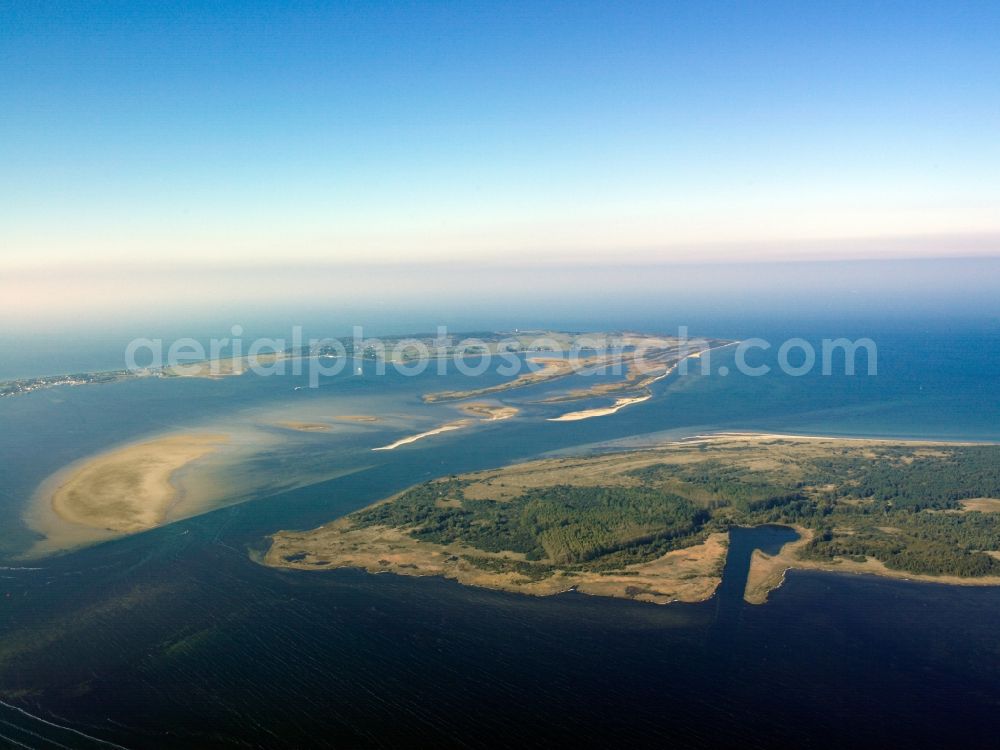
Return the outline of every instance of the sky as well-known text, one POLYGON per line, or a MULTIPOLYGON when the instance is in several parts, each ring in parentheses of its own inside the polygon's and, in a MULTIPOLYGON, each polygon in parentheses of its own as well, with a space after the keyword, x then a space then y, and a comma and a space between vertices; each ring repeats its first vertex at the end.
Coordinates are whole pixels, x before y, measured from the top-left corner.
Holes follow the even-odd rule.
POLYGON ((103 2, 2 0, 0 10, 0 257, 9 279, 133 268, 446 263, 602 264, 998 255, 1000 246, 1000 4, 993 2, 419 2, 103 2))

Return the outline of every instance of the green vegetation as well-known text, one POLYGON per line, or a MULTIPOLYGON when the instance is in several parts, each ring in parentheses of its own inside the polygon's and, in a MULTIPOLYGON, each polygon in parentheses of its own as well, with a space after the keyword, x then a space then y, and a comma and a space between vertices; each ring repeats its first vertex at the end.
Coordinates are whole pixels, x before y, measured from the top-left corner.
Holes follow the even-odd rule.
POLYGON ((945 447, 922 451, 901 447, 880 447, 872 458, 859 457, 856 450, 846 448, 828 458, 812 460, 807 481, 816 484, 834 483, 845 487, 851 496, 861 499, 884 502, 913 509, 936 508, 957 508, 959 500, 977 497, 1000 497, 1000 447, 991 445, 945 447))
POLYGON ((504 557, 494 557, 471 555, 464 555, 463 558, 480 569, 498 573, 512 572, 523 576, 530 581, 536 581, 545 579, 554 573, 556 569, 552 566, 541 564, 528 563, 504 557))
POLYGON ((687 465, 655 465, 628 472, 642 481, 656 485, 678 486, 689 493, 696 488, 702 491, 694 494, 706 499, 710 508, 732 506, 744 512, 784 505, 804 497, 798 488, 776 483, 774 477, 766 472, 754 471, 743 466, 727 464, 719 460, 711 459, 687 465))
POLYGON ((355 527, 381 525, 406 528, 419 540, 445 545, 459 542, 486 552, 511 552, 523 554, 527 561, 544 560, 564 566, 585 565, 590 569, 597 560, 619 564, 631 558, 644 561, 676 547, 681 539, 686 547, 710 517, 708 511, 683 498, 647 488, 554 486, 529 491, 509 502, 465 499, 460 479, 441 482, 430 482, 410 489, 393 502, 377 505, 351 516, 355 527))
POLYGON ((1000 575, 1000 561, 980 550, 1000 548, 1000 526, 995 519, 980 513, 957 515, 933 515, 926 513, 896 514, 890 519, 894 526, 875 526, 869 518, 837 514, 838 519, 852 525, 840 533, 829 527, 822 529, 801 554, 812 559, 831 559, 837 557, 860 560, 869 557, 882 561, 887 567, 919 574, 970 576, 1000 575))
POLYGON ((564 570, 610 571, 657 558, 670 550, 693 546, 711 533, 739 525, 770 523, 799 524, 817 532, 801 554, 813 560, 879 560, 890 568, 919 574, 967 576, 1000 575, 1000 560, 987 553, 1000 550, 1000 516, 962 510, 961 500, 987 497, 1000 498, 1000 446, 925 446, 776 440, 765 443, 736 442, 678 450, 638 468, 616 472, 607 455, 592 460, 607 462, 610 470, 581 485, 570 476, 550 486, 524 488, 504 499, 471 499, 464 494, 473 480, 454 478, 413 487, 393 501, 371 507, 350 516, 355 527, 382 525, 404 529, 416 539, 439 544, 459 543, 484 553, 465 558, 482 569, 517 573, 533 580, 550 574, 554 565, 564 570))

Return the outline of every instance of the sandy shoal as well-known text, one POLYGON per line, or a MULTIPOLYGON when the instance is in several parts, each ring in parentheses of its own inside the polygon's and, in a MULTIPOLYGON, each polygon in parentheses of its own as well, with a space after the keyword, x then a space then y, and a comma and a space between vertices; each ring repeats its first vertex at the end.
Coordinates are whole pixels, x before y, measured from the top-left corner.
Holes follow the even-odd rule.
POLYGON ((459 407, 462 412, 471 416, 479 417, 488 421, 498 421, 511 418, 515 416, 519 413, 519 408, 505 405, 499 405, 482 402, 471 402, 463 404, 459 407))
POLYGON ((293 421, 284 421, 276 423, 277 427, 303 432, 323 432, 331 430, 330 425, 321 423, 317 423, 293 421))
POLYGON ((410 444, 428 437, 463 428, 473 424, 471 420, 464 419, 448 423, 434 429, 406 437, 400 439, 390 444, 372 449, 374 451, 382 451, 393 450, 404 445, 410 444))
POLYGON ((555 422, 570 421, 577 421, 597 417, 611 415, 626 407, 634 404, 643 402, 650 399, 650 395, 636 397, 618 398, 612 406, 578 411, 563 414, 547 420, 555 422))
POLYGON ((75 524, 122 533, 132 533, 152 528, 163 522, 181 492, 171 480, 179 470, 216 450, 228 440, 225 435, 205 434, 186 434, 170 436, 131 445, 96 456, 85 462, 61 483, 51 496, 51 508, 60 519, 75 524))

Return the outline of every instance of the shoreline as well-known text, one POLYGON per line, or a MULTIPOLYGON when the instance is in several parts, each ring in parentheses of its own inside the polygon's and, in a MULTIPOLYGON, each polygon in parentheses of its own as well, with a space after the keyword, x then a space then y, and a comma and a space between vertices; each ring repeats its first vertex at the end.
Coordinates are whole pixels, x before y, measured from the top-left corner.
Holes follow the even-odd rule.
MULTIPOLYGON (((267 560, 270 565, 300 569, 360 568, 372 573, 391 572, 403 575, 440 575, 464 583, 542 596, 570 589, 588 593, 664 603, 675 600, 696 601, 711 595, 704 590, 708 568, 686 571, 699 581, 703 597, 691 598, 693 590, 680 586, 676 568, 657 569, 658 560, 599 571, 547 561, 528 560, 521 552, 486 551, 458 537, 452 542, 433 543, 412 537, 404 520, 392 525, 353 525, 349 515, 312 531, 275 533, 267 560)), ((461 482, 458 499, 442 496, 432 502, 437 508, 461 508, 463 502, 511 502, 537 490, 552 487, 637 487, 660 480, 644 471, 662 466, 683 467, 713 460, 712 454, 703 452, 706 446, 717 446, 734 466, 760 471, 790 472, 788 481, 795 481, 794 468, 837 451, 850 452, 849 460, 864 459, 884 446, 909 446, 915 455, 935 455, 927 449, 945 445, 960 451, 963 444, 928 440, 904 441, 880 438, 843 438, 759 432, 720 432, 633 450, 593 455, 550 457, 450 477, 461 482)), ((839 557, 800 559, 797 554, 812 541, 814 532, 792 519, 770 521, 795 529, 799 536, 772 556, 754 550, 741 596, 749 603, 765 603, 771 591, 781 586, 790 568, 840 574, 867 574, 903 581, 970 586, 1000 586, 1000 575, 929 575, 893 569, 872 557, 860 561, 839 557)), ((1000 498, 981 496, 963 502, 961 512, 1000 513, 1000 498)), ((694 483, 682 495, 695 504, 712 500, 694 483)), ((696 557, 697 545, 676 552, 679 556, 696 557)), ((988 553, 1000 560, 1000 551, 988 553)), ((398 495, 379 502, 394 502, 398 495)))
POLYGON ((762 440, 844 441, 867 443, 886 443, 900 445, 952 445, 959 446, 1000 445, 1000 441, 938 438, 881 436, 877 437, 857 436, 850 436, 835 434, 811 434, 777 433, 749 431, 723 431, 708 433, 696 434, 675 442, 675 444, 690 444, 718 439, 735 439, 746 438, 762 440))
POLYGON ((1000 587, 1000 576, 967 577, 950 575, 936 576, 893 569, 872 558, 862 563, 840 558, 833 562, 826 562, 799 558, 797 553, 812 540, 814 534, 812 530, 796 525, 791 525, 800 538, 787 543, 774 555, 768 555, 757 548, 753 553, 744 591, 744 600, 748 603, 758 605, 766 603, 771 592, 783 586, 789 570, 800 570, 842 575, 864 575, 907 582, 974 587, 1000 587))
POLYGON ((370 575, 391 574, 412 577, 439 577, 455 581, 462 585, 538 597, 544 597, 570 592, 664 605, 675 602, 697 603, 712 599, 721 581, 721 572, 728 550, 728 533, 712 533, 702 543, 671 551, 651 561, 628 565, 617 573, 556 570, 546 578, 531 581, 518 572, 483 570, 462 558, 469 554, 505 562, 519 562, 522 556, 512 553, 487 553, 458 544, 444 545, 415 541, 400 530, 385 526, 351 530, 342 518, 332 523, 310 532, 279 532, 271 537, 272 544, 261 560, 263 564, 273 568, 310 571, 350 568, 364 571, 370 575), (323 536, 318 550, 316 536, 323 536))

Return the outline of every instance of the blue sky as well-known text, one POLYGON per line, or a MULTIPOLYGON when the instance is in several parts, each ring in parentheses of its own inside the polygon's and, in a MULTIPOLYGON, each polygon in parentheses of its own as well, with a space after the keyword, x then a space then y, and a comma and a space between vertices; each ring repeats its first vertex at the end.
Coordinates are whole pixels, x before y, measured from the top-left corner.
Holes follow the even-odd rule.
POLYGON ((993 2, 320 3, 316 2, 15 2, 0 2, 0 257, 13 269, 208 263, 517 261, 645 261, 990 255, 1000 247, 1000 4, 993 2))

